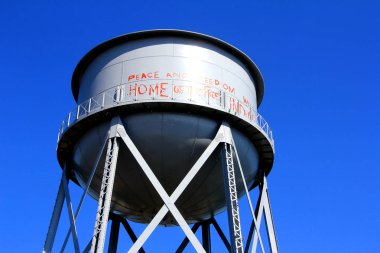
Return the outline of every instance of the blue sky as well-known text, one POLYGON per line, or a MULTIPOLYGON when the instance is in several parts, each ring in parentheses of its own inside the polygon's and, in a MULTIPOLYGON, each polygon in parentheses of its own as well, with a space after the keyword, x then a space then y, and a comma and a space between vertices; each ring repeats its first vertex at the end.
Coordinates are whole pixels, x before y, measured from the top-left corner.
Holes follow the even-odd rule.
MULTIPOLYGON (((80 58, 93 47, 103 41, 122 34, 140 30, 166 28, 190 30, 215 36, 236 46, 252 58, 261 70, 265 81, 265 96, 259 111, 269 122, 276 138, 276 155, 274 168, 268 179, 275 223, 281 252, 379 252, 378 243, 380 224, 380 196, 379 148, 380 108, 378 100, 380 93, 380 19, 378 13, 380 4, 375 1, 276 1, 115 1, 111 2, 89 1, 67 1, 56 3, 52 1, 1 1, 0 6, 0 79, 2 94, 0 148, 2 182, 0 186, 0 213, 2 218, 0 233, 0 252, 37 252, 42 249, 60 179, 60 172, 55 153, 57 131, 62 119, 75 105, 70 88, 71 74, 80 58)), ((91 234, 96 211, 94 201, 87 199, 88 207, 80 217, 83 234, 91 234)), ((67 228, 67 221, 63 221, 59 234, 67 228)), ((79 191, 73 187, 75 202, 79 191)), ((183 235, 174 233, 174 237, 183 235)))

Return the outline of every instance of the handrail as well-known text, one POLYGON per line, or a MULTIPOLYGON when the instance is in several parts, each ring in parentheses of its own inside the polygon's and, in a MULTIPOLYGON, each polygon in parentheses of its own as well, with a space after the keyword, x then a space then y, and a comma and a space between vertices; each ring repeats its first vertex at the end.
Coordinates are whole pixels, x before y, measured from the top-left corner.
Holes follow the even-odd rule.
POLYGON ((110 88, 87 100, 79 104, 76 108, 72 110, 62 122, 58 135, 58 142, 66 130, 75 123, 87 116, 98 111, 119 105, 132 104, 144 102, 171 101, 200 105, 224 111, 233 114, 259 128, 269 141, 274 150, 274 141, 273 134, 266 120, 257 112, 256 108, 245 103, 238 99, 232 94, 215 87, 204 85, 197 85, 193 83, 192 85, 179 85, 174 83, 162 82, 154 79, 154 83, 145 82, 141 83, 128 83, 110 88))

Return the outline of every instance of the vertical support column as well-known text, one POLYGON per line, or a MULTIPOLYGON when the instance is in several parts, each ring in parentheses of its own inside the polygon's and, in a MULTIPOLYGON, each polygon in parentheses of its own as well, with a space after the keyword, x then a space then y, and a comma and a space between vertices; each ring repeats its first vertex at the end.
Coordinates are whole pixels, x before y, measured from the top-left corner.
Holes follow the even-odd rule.
MULTIPOLYGON (((119 147, 117 136, 115 135, 116 131, 111 130, 111 137, 108 141, 108 145, 103 176, 101 188, 98 203, 98 208, 91 249, 91 253, 99 253, 103 252, 106 234, 111 202, 114 180, 115 176, 117 159, 118 155, 119 147)), ((115 125, 111 128, 117 129, 115 125)))
POLYGON ((214 227, 219 236, 222 240, 226 248, 230 253, 231 251, 231 246, 223 232, 218 224, 214 218, 213 216, 210 220, 211 223, 214 227))
POLYGON ((120 225, 120 221, 115 219, 112 219, 111 231, 110 238, 109 242, 108 253, 115 253, 117 252, 117 248, 119 233, 120 225))
POLYGON ((61 214, 65 197, 64 194, 64 190, 62 180, 61 178, 60 183, 60 184, 55 203, 53 213, 51 218, 49 227, 48 231, 43 250, 43 253, 50 253, 52 250, 53 245, 61 214))
POLYGON ((207 253, 211 253, 211 245, 210 228, 210 223, 207 219, 207 221, 202 222, 202 241, 203 247, 207 253))
POLYGON ((243 243, 240 220, 238 201, 238 196, 237 192, 235 174, 233 160, 232 149, 232 145, 228 143, 224 143, 224 145, 221 150, 221 159, 224 176, 225 191, 228 216, 229 226, 231 245, 231 253, 243 253, 243 243))

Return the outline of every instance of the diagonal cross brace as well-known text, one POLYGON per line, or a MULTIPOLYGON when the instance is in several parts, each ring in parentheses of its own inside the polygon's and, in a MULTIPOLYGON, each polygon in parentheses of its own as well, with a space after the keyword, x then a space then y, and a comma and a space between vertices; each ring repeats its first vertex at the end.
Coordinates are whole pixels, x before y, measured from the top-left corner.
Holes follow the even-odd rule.
POLYGON ((129 251, 131 253, 136 253, 145 242, 167 213, 170 211, 194 247, 198 252, 206 252, 178 210, 174 203, 180 196, 195 176, 212 153, 221 142, 226 142, 231 143, 230 139, 226 138, 225 133, 228 127, 224 123, 217 132, 216 136, 209 145, 172 194, 171 196, 168 195, 153 172, 140 153, 122 126, 118 126, 118 133, 137 161, 152 184, 153 185, 164 202, 164 204, 148 226, 133 245, 129 251))
POLYGON ((45 253, 51 253, 52 251, 53 246, 58 226, 61 215, 62 210, 65 198, 65 195, 62 180, 61 178, 60 183, 60 184, 55 203, 52 216, 50 222, 44 246, 42 252, 45 253))
MULTIPOLYGON (((92 180, 94 176, 100 160, 102 154, 107 143, 108 143, 109 133, 107 132, 106 136, 101 148, 98 153, 95 162, 92 167, 91 172, 84 189, 80 200, 75 213, 75 218, 76 220, 78 216, 82 206, 91 184, 92 180)), ((62 245, 60 252, 63 253, 71 233, 71 226, 66 233, 66 237, 62 245)))
POLYGON ((63 171, 62 179, 62 183, 65 194, 66 203, 70 221, 71 231, 73 239, 74 247, 76 253, 78 253, 80 252, 77 234, 76 224, 74 215, 73 211, 72 206, 70 195, 68 187, 68 182, 66 176, 66 164, 63 171))
MULTIPOLYGON (((264 212, 264 217, 266 222, 266 226, 267 230, 271 253, 279 253, 277 240, 274 229, 274 225, 269 200, 267 184, 266 177, 264 176, 262 181, 262 185, 260 187, 260 196, 258 201, 257 212, 257 220, 260 221, 264 212)), ((255 253, 256 251, 258 239, 258 235, 256 231, 259 231, 260 229, 261 222, 258 223, 256 227, 257 230, 255 230, 254 234, 254 238, 252 248, 252 253, 255 253)))
POLYGON ((239 171, 241 175, 246 195, 250 209, 253 220, 252 223, 252 229, 249 234, 247 244, 248 248, 244 252, 248 252, 249 247, 252 236, 252 234, 253 230, 257 231, 256 235, 257 235, 260 245, 262 252, 262 253, 266 253, 265 252, 263 244, 260 233, 259 232, 257 226, 257 222, 255 212, 254 212, 252 203, 247 185, 245 178, 245 177, 241 164, 237 148, 231 133, 232 146, 234 149, 236 158, 238 163, 239 171))
MULTIPOLYGON (((177 208, 174 204, 174 202, 169 196, 157 178, 136 147, 132 141, 123 128, 119 128, 118 131, 122 139, 133 155, 145 174, 156 190, 164 202, 165 206, 160 210, 159 214, 164 214, 157 224, 157 226, 166 213, 170 210, 175 219, 197 251, 198 252, 205 252, 202 246, 198 240, 177 208)), ((137 252, 143 244, 139 245, 140 240, 141 236, 138 240, 132 247, 129 252, 137 252)), ((157 214, 155 218, 159 215, 157 214)), ((153 229, 156 227, 155 225, 153 229)))

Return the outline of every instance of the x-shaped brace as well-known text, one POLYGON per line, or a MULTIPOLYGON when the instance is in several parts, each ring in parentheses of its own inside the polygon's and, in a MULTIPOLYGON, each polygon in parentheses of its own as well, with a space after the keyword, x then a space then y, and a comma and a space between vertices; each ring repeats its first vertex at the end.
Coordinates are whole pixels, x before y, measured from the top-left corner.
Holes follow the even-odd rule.
POLYGON ((205 252, 201 244, 175 205, 175 203, 193 179, 210 156, 220 143, 227 143, 231 144, 232 140, 232 135, 229 126, 223 123, 219 129, 215 137, 190 170, 174 191, 171 196, 169 196, 151 169, 126 132, 122 125, 118 125, 117 132, 120 137, 129 149, 142 169, 164 202, 164 204, 128 252, 131 253, 136 253, 142 246, 154 230, 164 218, 166 214, 170 211, 173 216, 188 238, 198 253, 199 252, 205 252))

